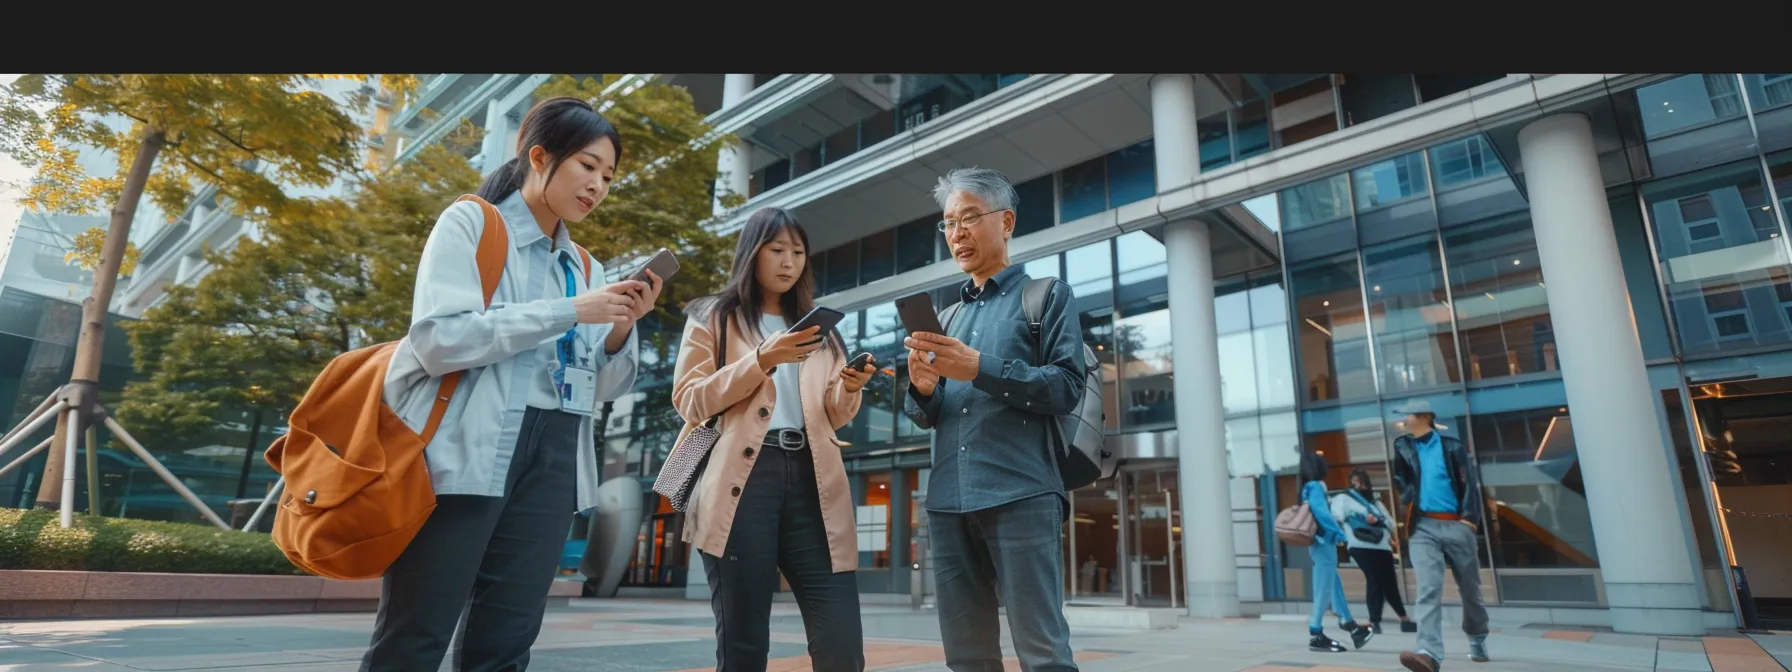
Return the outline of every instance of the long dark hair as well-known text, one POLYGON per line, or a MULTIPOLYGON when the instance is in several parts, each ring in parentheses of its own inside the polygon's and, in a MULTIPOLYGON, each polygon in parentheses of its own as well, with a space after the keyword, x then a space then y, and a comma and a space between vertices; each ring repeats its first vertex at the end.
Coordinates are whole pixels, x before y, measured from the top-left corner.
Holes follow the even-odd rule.
POLYGON ((556 97, 541 101, 528 112, 520 126, 516 155, 490 174, 475 193, 484 200, 496 204, 521 188, 531 169, 528 150, 537 145, 542 146, 549 157, 547 181, 551 181, 562 161, 602 138, 609 138, 614 146, 618 165, 623 158, 623 142, 617 129, 585 100, 572 97, 556 97))
MULTIPOLYGON (((752 213, 740 231, 729 279, 718 293, 703 298, 701 312, 704 319, 740 318, 740 326, 763 338, 760 322, 763 315, 761 286, 757 277, 757 260, 760 249, 775 240, 780 233, 787 231, 808 251, 809 239, 803 226, 792 214, 782 208, 766 207, 752 213)), ((787 322, 792 324, 813 309, 815 284, 812 264, 806 259, 794 286, 780 296, 780 309, 787 322)), ((844 339, 836 329, 830 329, 826 337, 835 351, 845 357, 844 339)))
POLYGON ((1305 451, 1302 456, 1299 469, 1300 477, 1303 482, 1317 481, 1324 482, 1330 470, 1329 466, 1324 457, 1316 451, 1305 451))

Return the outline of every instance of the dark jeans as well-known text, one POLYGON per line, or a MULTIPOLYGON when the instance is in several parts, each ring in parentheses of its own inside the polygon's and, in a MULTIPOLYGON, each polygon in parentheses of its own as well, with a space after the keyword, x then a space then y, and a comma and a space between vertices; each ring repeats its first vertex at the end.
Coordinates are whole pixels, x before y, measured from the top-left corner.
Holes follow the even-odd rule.
POLYGON ((833 572, 811 450, 785 451, 774 443, 757 448, 757 459, 742 491, 724 557, 701 554, 712 591, 712 608, 716 619, 718 672, 764 672, 768 664, 771 610, 781 571, 790 584, 802 614, 813 668, 817 672, 860 672, 866 667, 856 572, 833 572))
POLYGON ((947 667, 954 672, 1002 672, 1003 666, 997 606, 1005 606, 1013 643, 1022 669, 1028 672, 1060 672, 1077 670, 1069 643, 1069 628, 1062 611, 1064 574, 1062 540, 1064 502, 1057 494, 1045 494, 971 513, 928 512, 937 594, 937 605, 947 667))
POLYGON ((573 414, 528 408, 508 472, 505 497, 438 495, 437 506, 419 533, 386 573, 372 641, 359 669, 412 672, 438 669, 450 643, 456 641, 453 669, 465 671, 520 671, 527 668, 530 648, 539 634, 547 598, 576 506, 577 446, 581 419, 573 414))
POLYGON ((1399 618, 1403 619, 1407 616, 1400 590, 1400 581, 1395 570, 1395 561, 1390 550, 1353 548, 1348 552, 1364 574, 1366 582, 1366 604, 1370 623, 1377 624, 1381 622, 1384 600, 1399 618))

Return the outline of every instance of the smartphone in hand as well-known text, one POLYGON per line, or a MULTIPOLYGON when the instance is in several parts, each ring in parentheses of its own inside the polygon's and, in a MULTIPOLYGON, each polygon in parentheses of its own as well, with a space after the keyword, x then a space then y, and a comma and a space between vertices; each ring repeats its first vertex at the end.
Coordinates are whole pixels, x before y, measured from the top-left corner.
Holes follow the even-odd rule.
POLYGON ((817 306, 787 330, 791 333, 802 331, 819 325, 817 340, 823 339, 829 330, 833 329, 846 316, 842 312, 822 306, 817 306))
POLYGON ((846 368, 853 371, 862 371, 863 367, 872 359, 872 354, 868 352, 862 352, 849 362, 846 368))
POLYGON ((662 283, 668 280, 679 271, 680 266, 675 256, 667 248, 661 248, 641 268, 631 275, 629 279, 644 282, 649 281, 646 271, 650 270, 659 277, 662 283))
POLYGON ((900 320, 904 328, 911 333, 929 333, 945 335, 945 330, 938 320, 938 314, 933 305, 931 294, 922 292, 899 298, 896 303, 900 320))

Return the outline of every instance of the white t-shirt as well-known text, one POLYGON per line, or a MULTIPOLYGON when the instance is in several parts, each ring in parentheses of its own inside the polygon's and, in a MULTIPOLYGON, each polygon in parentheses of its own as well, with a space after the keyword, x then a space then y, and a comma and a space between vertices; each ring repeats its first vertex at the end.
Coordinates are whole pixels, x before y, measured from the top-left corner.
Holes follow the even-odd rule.
MULTIPOLYGON (((768 430, 785 429, 804 429, 800 391, 800 367, 807 362, 800 362, 778 365, 770 376, 777 392, 768 430)), ((787 323, 784 317, 764 314, 761 319, 761 330, 768 338, 777 332, 787 328, 787 323)))

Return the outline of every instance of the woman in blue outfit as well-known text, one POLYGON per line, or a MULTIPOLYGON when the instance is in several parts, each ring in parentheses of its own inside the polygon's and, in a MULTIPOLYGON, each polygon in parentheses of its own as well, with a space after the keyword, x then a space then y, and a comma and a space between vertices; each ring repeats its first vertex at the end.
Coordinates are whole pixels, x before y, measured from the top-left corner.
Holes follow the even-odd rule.
POLYGON ((1346 532, 1339 526, 1331 512, 1324 480, 1329 469, 1324 457, 1315 452, 1303 453, 1299 474, 1304 483, 1301 495, 1317 524, 1314 542, 1308 549, 1312 562, 1312 587, 1313 605, 1309 622, 1310 650, 1324 652, 1342 652, 1347 650, 1343 644, 1326 636, 1323 631, 1323 619, 1328 607, 1339 615, 1343 627, 1349 634, 1356 649, 1362 648, 1373 635, 1372 629, 1355 623, 1339 575, 1337 546, 1346 542, 1346 532))

